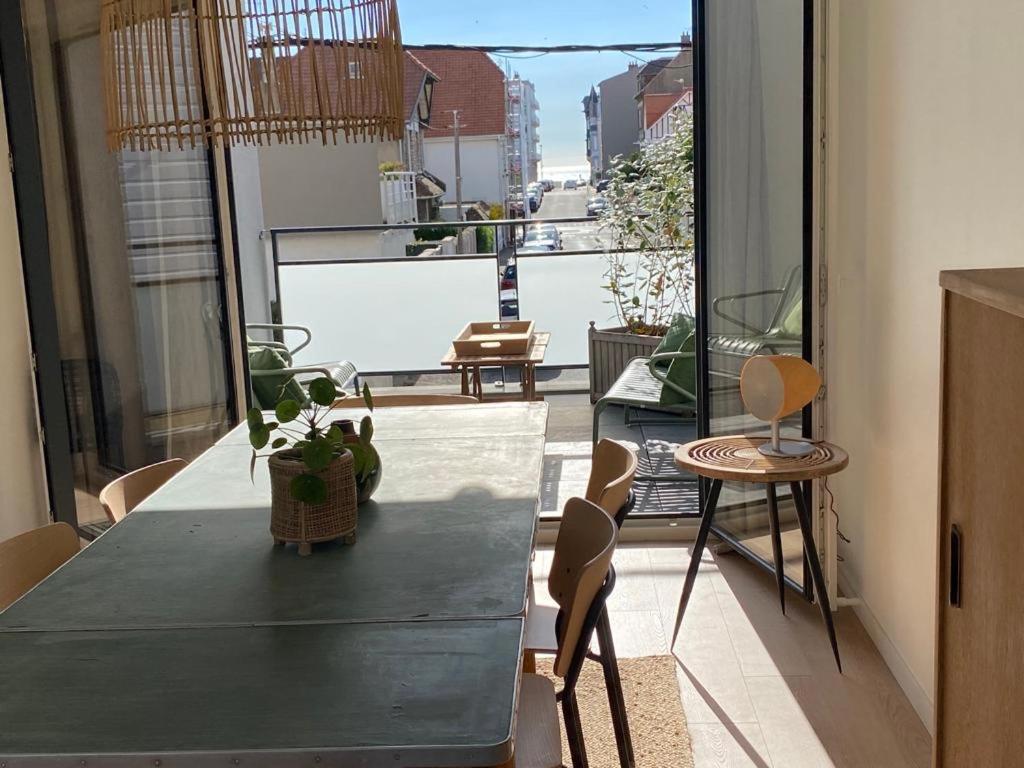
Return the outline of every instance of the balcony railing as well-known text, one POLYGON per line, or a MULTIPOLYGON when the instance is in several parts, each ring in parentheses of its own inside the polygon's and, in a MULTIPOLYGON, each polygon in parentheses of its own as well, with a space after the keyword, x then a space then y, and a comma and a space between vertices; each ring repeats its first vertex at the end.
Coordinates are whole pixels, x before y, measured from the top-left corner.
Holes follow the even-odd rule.
MULTIPOLYGON (((337 258, 346 239, 388 230, 398 235, 417 224, 387 226, 285 228, 270 230, 278 306, 282 322, 310 327, 315 342, 296 358, 297 365, 331 359, 353 359, 366 374, 422 373, 440 371, 440 360, 451 340, 468 321, 521 318, 534 320, 537 328, 553 332, 545 366, 559 368, 587 367, 588 361, 587 330, 591 320, 601 325, 611 323, 614 312, 604 292, 607 243, 598 248, 518 255, 513 245, 500 253, 384 258, 337 258), (517 275, 510 280, 504 273, 514 263, 517 275)), ((513 243, 523 228, 545 222, 588 233, 590 242, 600 242, 596 219, 586 217, 477 222, 444 222, 443 226, 464 229, 472 227, 505 230, 505 241, 513 243)))
POLYGON ((381 200, 384 223, 390 225, 413 223, 418 221, 416 193, 416 174, 409 172, 387 172, 381 174, 380 187, 381 200))

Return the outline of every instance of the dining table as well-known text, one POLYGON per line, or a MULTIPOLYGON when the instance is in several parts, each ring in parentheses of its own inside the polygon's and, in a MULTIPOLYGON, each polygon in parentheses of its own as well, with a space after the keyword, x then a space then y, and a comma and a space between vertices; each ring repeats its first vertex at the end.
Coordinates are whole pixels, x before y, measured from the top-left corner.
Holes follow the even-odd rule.
MULTIPOLYGON (((372 500, 359 507, 358 542, 316 544, 311 557, 299 557, 295 546, 276 547, 269 532, 270 484, 265 461, 250 475, 250 449, 245 424, 232 430, 133 511, 0 615, 0 767, 185 766, 478 768, 505 764, 513 755, 524 633, 543 469, 547 404, 534 402, 378 408, 372 416, 384 477, 372 500)), ((361 411, 347 408, 343 417, 359 419, 361 411)))

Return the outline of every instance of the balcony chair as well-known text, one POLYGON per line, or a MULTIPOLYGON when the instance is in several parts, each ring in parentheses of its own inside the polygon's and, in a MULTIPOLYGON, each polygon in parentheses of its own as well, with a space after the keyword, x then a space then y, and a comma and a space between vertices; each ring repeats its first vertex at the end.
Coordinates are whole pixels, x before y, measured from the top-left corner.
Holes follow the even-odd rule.
MULTIPOLYGON (((663 341, 652 356, 633 358, 609 389, 594 405, 592 439, 595 449, 600 439, 600 417, 609 405, 624 406, 626 425, 630 423, 630 409, 661 412, 689 420, 695 419, 697 403, 696 391, 696 339, 693 319, 683 315, 677 315, 663 341)), ((636 481, 668 482, 691 481, 688 477, 677 472, 670 474, 637 474, 636 481)))
POLYGON ((770 354, 784 354, 801 355, 803 346, 802 311, 803 286, 801 266, 790 269, 782 287, 719 297, 712 302, 712 310, 718 319, 714 322, 715 332, 710 334, 708 344, 709 377, 716 381, 716 386, 738 387, 741 370, 746 360, 755 355, 770 354), (744 303, 775 299, 764 328, 747 318, 748 313, 740 310, 744 303), (724 325, 730 329, 730 333, 717 332, 719 327, 724 325))
POLYGON ((176 458, 146 466, 122 476, 113 481, 103 488, 99 495, 99 500, 111 525, 121 521, 149 496, 156 492, 160 487, 188 465, 184 459, 176 458))
POLYGON ((283 338, 284 333, 289 331, 302 333, 304 338, 297 346, 291 347, 283 341, 274 340, 268 341, 247 339, 251 383, 255 404, 262 409, 272 410, 281 399, 290 398, 304 404, 309 400, 304 385, 314 378, 325 376, 333 380, 340 391, 351 389, 358 394, 359 376, 355 365, 348 361, 329 362, 306 366, 294 366, 294 356, 312 342, 312 331, 307 327, 295 325, 252 323, 246 325, 247 332, 271 331, 283 338))
POLYGON ((558 605, 556 621, 557 643, 553 668, 554 675, 565 682, 558 693, 548 678, 527 672, 522 678, 515 758, 515 768, 558 768, 562 766, 557 707, 560 702, 573 768, 582 768, 587 765, 586 754, 576 695, 576 688, 594 631, 605 612, 605 603, 614 586, 615 576, 611 562, 618 536, 614 521, 597 505, 578 497, 567 501, 555 546, 553 563, 548 582, 549 592, 558 605))
POLYGON ((26 532, 0 543, 0 611, 3 611, 79 552, 80 541, 75 529, 65 523, 55 523, 26 532))
MULTIPOLYGON (((632 487, 636 475, 638 462, 636 452, 613 440, 603 439, 596 446, 585 499, 599 507, 615 522, 617 531, 635 506, 635 496, 632 487)), ((586 656, 602 665, 621 768, 629 768, 635 764, 633 749, 610 624, 606 611, 602 609, 596 621, 596 629, 599 653, 588 652, 586 656)), ((527 668, 532 667, 532 656, 536 654, 556 654, 558 649, 556 625, 559 608, 535 603, 534 592, 531 587, 526 630, 527 668)))
MULTIPOLYGON (((466 395, 432 394, 409 395, 403 394, 374 394, 373 398, 374 408, 425 406, 460 405, 476 404, 480 402, 477 398, 466 395)), ((335 404, 335 408, 356 408, 365 407, 365 403, 361 397, 345 398, 335 404)))

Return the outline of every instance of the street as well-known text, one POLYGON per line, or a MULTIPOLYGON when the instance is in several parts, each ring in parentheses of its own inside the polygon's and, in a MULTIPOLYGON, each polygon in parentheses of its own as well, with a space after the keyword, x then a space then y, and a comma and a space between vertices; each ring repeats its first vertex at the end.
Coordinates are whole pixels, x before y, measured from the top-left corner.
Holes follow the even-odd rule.
MULTIPOLYGON (((585 217, 587 201, 594 193, 592 188, 585 187, 575 190, 554 190, 544 195, 540 209, 532 216, 536 219, 555 218, 585 217)), ((590 223, 580 223, 578 224, 556 224, 562 236, 562 250, 567 251, 599 249, 603 247, 602 241, 598 234, 597 225, 590 223)))

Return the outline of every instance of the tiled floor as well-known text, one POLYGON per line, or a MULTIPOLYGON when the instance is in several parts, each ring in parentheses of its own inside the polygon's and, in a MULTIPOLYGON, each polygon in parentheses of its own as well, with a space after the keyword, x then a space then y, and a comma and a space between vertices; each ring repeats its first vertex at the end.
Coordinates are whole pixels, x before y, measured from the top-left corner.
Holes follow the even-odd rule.
MULTIPOLYGON (((835 615, 845 673, 838 674, 818 611, 794 594, 788 596, 786 616, 780 613, 773 578, 736 555, 705 556, 675 649, 678 680, 691 735, 696 768, 755 766, 759 768, 923 768, 930 763, 930 737, 852 612, 844 608, 835 615)), ((617 651, 621 657, 668 654, 678 600, 689 557, 687 546, 621 546, 616 553, 617 584, 608 604, 617 651)), ((545 579, 551 563, 551 549, 538 551, 534 569, 539 602, 550 602, 545 579)))
MULTIPOLYGON (((677 674, 698 768, 754 766, 758 768, 923 768, 930 764, 930 737, 851 609, 843 609, 834 615, 845 672, 838 674, 818 610, 795 593, 788 593, 786 616, 780 612, 774 578, 735 554, 705 555, 675 650, 678 659, 677 674)), ((687 545, 621 545, 615 555, 617 582, 609 606, 617 652, 622 656, 668 655, 676 610, 690 554, 687 545)), ((552 395, 541 509, 549 515, 559 509, 570 496, 584 494, 589 471, 591 406, 586 395, 552 395)), ((676 444, 692 437, 687 425, 624 427, 621 411, 610 409, 603 419, 602 434, 642 448, 645 460, 665 472, 676 444)), ((692 512, 697 509, 693 485, 638 488, 644 508, 692 512)), ((549 602, 545 580, 551 565, 551 548, 539 550, 534 568, 539 601, 549 602)))

